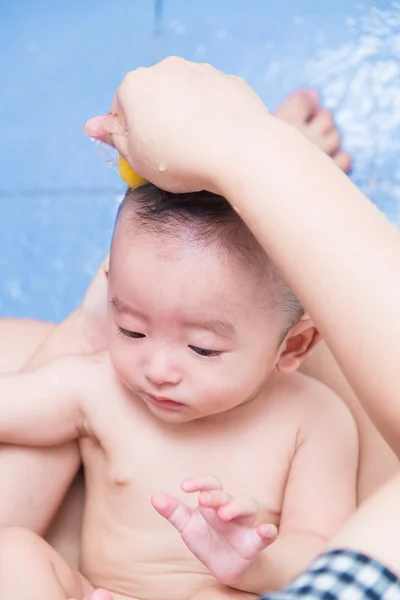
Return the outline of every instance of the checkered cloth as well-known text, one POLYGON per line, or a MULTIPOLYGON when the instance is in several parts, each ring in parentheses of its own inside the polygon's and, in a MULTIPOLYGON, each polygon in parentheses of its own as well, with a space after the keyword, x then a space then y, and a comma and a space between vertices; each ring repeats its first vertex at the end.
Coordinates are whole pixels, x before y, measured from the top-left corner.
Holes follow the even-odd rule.
POLYGON ((362 554, 347 550, 334 550, 326 553, 317 558, 307 571, 301 575, 290 585, 284 591, 265 595, 262 600, 295 600, 301 597, 316 600, 400 600, 400 579, 385 567, 376 561, 362 554))

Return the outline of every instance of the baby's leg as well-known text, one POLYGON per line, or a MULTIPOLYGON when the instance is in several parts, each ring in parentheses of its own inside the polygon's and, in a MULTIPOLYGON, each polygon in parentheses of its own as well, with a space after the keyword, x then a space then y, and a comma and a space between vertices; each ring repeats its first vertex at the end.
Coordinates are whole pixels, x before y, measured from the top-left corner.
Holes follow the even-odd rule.
POLYGON ((93 589, 91 585, 79 572, 72 569, 56 551, 37 535, 21 528, 9 528, 0 532, 0 598, 7 600, 66 600, 70 598, 81 600, 91 593, 93 589))
MULTIPOLYGON (((214 586, 208 587, 192 596, 191 596, 189 600, 255 600, 259 597, 254 594, 240 591, 223 585, 215 584, 214 586)), ((91 600, 96 600, 96 593, 91 600)), ((104 600, 99 597, 99 600, 104 600)))

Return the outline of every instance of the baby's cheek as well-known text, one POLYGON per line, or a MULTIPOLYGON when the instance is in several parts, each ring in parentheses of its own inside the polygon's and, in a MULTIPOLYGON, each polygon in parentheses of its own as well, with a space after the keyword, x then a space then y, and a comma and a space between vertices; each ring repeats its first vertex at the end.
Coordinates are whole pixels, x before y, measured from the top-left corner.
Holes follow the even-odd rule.
POLYGON ((119 379, 122 381, 127 382, 132 377, 132 373, 135 371, 133 363, 134 359, 132 352, 127 349, 125 343, 117 338, 111 341, 109 349, 111 361, 119 379))
POLYGON ((224 393, 226 399, 225 402, 231 406, 226 408, 233 408, 247 401, 252 397, 259 386, 259 381, 260 373, 255 373, 249 368, 245 370, 239 370, 230 376, 229 380, 225 379, 226 383, 224 393))
POLYGON ((242 383, 232 376, 226 376, 216 379, 208 391, 208 402, 211 408, 219 412, 227 411, 241 404, 244 399, 244 391, 242 383))

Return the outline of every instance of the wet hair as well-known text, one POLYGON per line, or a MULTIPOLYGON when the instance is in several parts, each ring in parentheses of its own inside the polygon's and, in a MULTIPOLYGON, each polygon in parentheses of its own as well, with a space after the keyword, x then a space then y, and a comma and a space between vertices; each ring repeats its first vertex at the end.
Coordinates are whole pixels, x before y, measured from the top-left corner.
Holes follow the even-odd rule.
POLYGON ((161 235, 176 237, 184 232, 189 233, 188 240, 193 239, 207 246, 213 246, 227 256, 238 259, 242 267, 247 270, 252 267, 258 270, 260 281, 265 281, 268 287, 260 286, 265 304, 288 313, 288 324, 284 334, 300 319, 304 312, 298 300, 280 276, 253 234, 224 197, 205 191, 177 194, 163 191, 150 183, 135 190, 128 189, 118 211, 116 223, 126 219, 132 220, 144 230, 157 237, 161 235))

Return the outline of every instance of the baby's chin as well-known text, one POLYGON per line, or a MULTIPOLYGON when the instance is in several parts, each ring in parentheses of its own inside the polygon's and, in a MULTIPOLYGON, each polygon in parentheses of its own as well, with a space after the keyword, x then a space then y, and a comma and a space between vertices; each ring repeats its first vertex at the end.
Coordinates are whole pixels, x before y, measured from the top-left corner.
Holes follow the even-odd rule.
POLYGON ((150 404, 146 403, 149 410, 157 419, 163 422, 173 424, 184 424, 198 419, 199 417, 194 414, 191 410, 186 407, 182 408, 169 410, 157 407, 150 404))
POLYGON ((187 423, 195 420, 201 417, 194 410, 185 404, 175 403, 171 402, 171 406, 160 403, 154 398, 145 393, 132 388, 129 384, 124 383, 130 394, 146 407, 157 419, 163 422, 174 424, 187 423))

